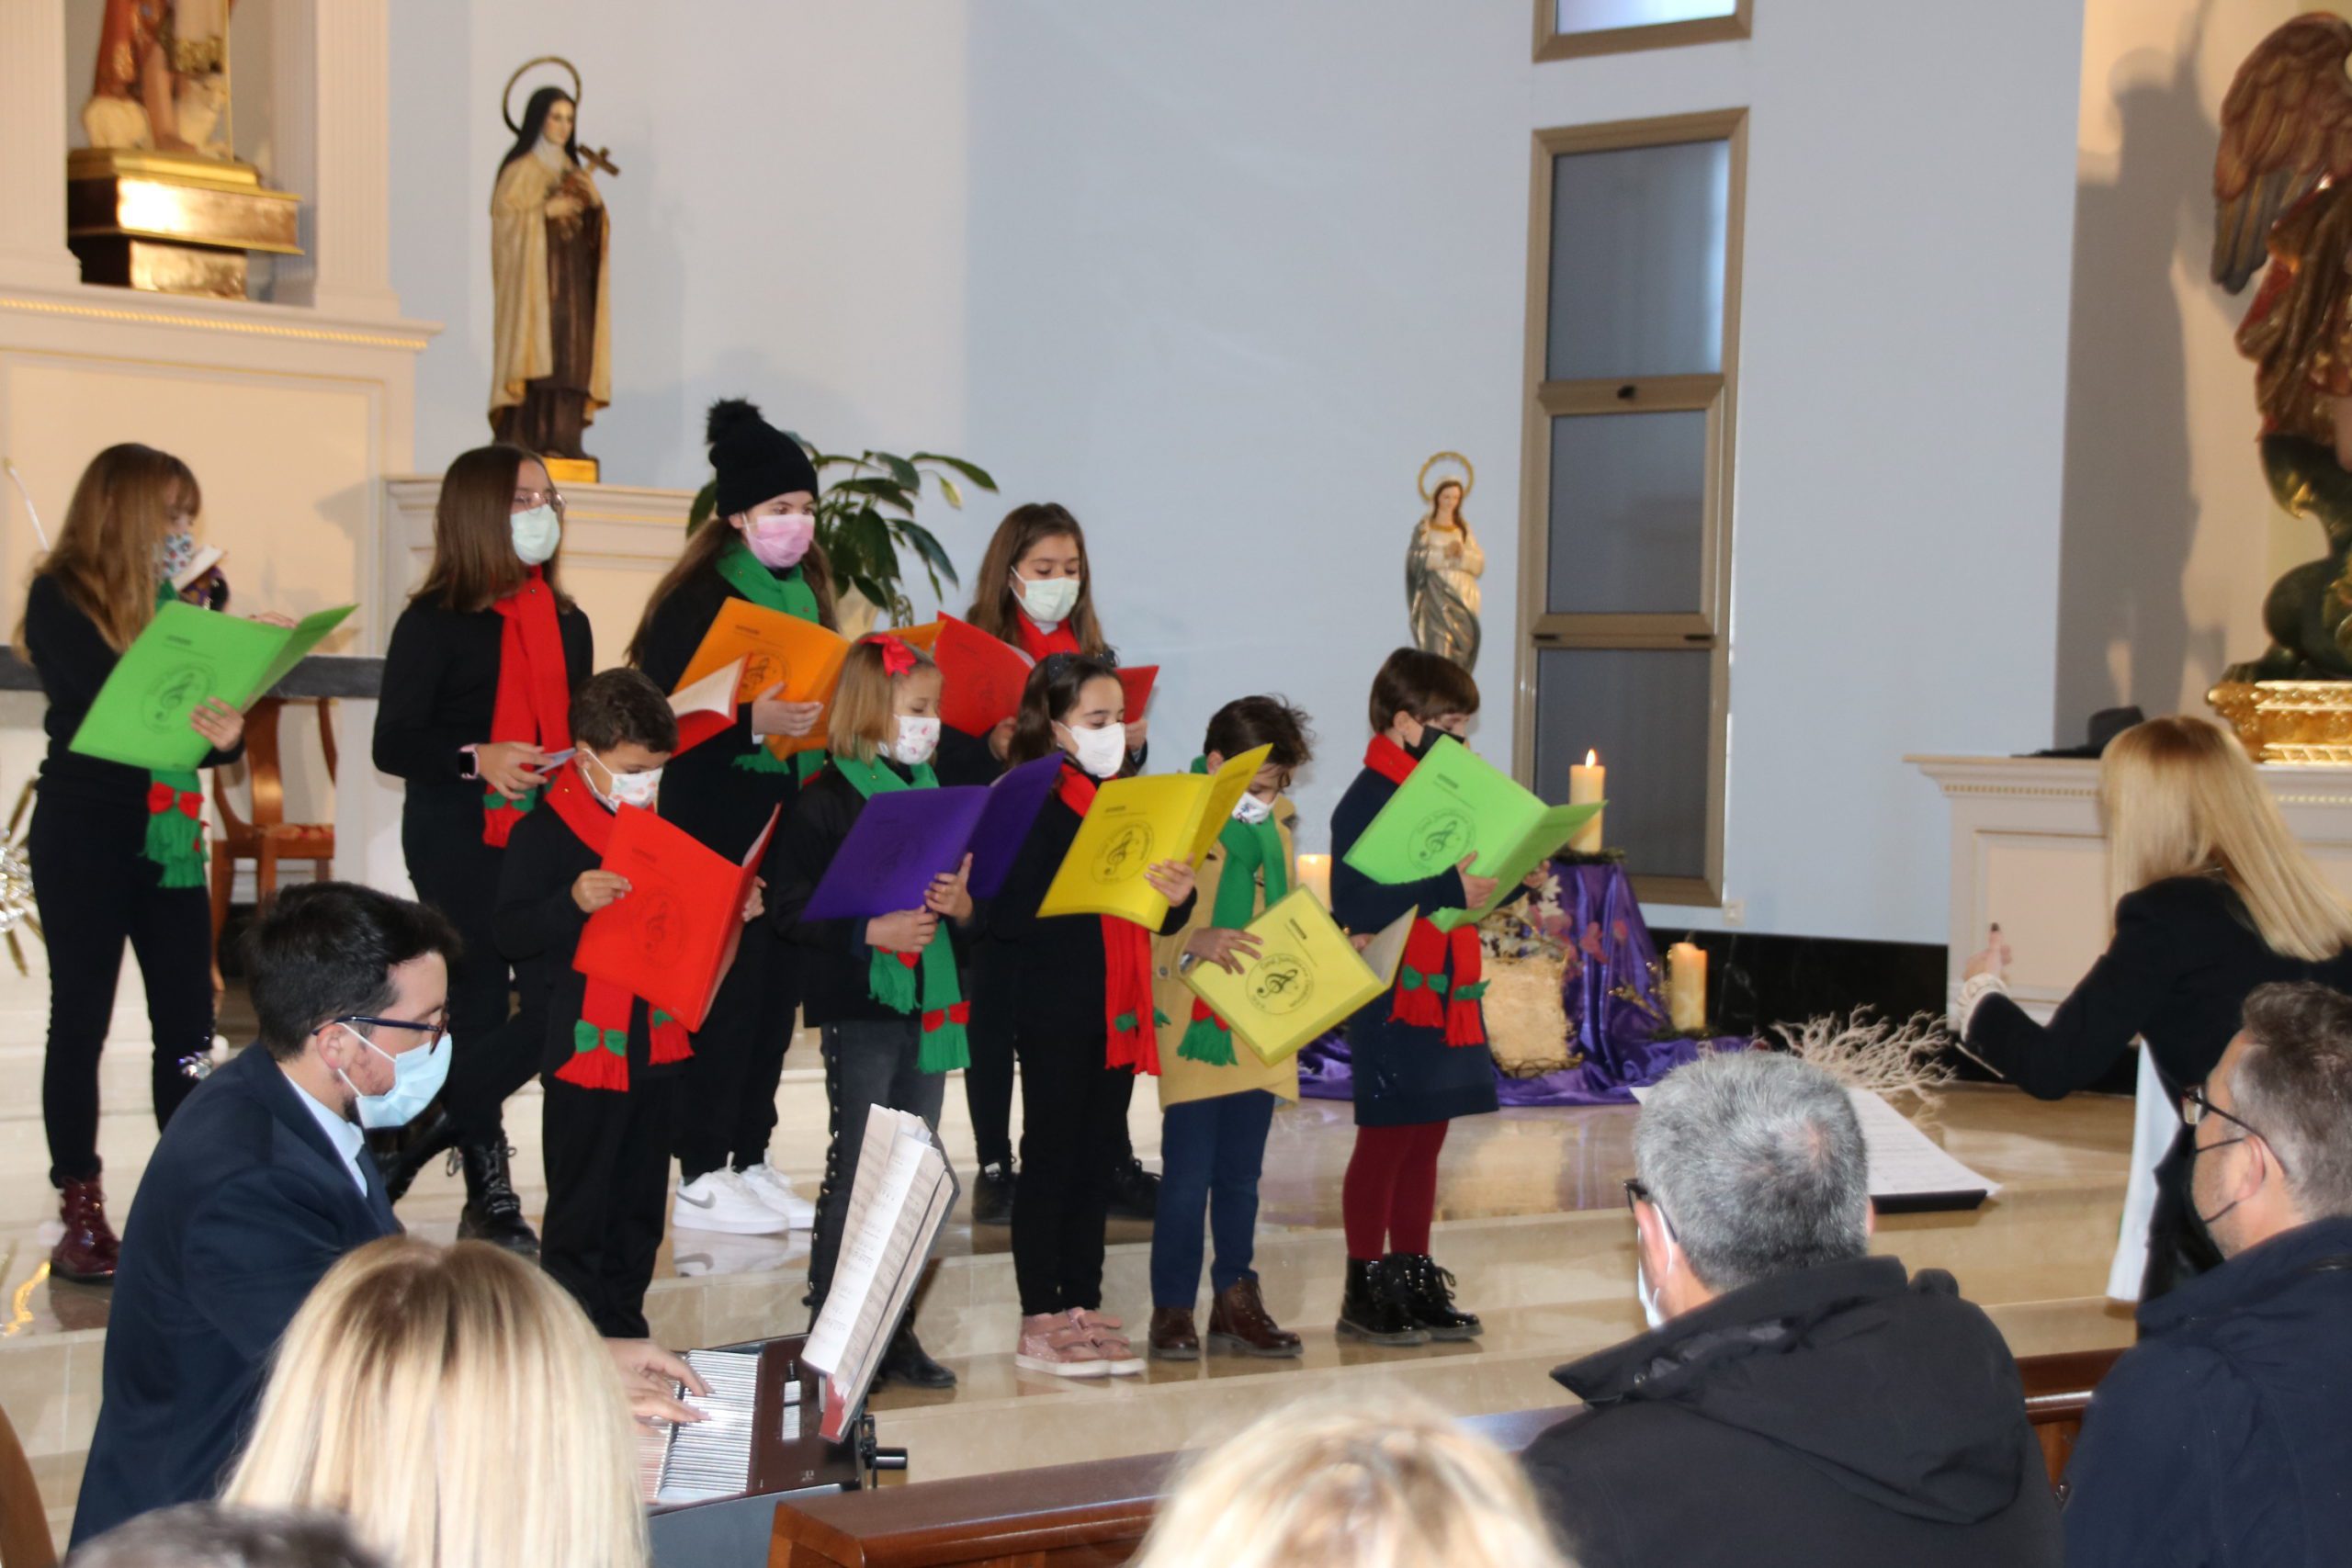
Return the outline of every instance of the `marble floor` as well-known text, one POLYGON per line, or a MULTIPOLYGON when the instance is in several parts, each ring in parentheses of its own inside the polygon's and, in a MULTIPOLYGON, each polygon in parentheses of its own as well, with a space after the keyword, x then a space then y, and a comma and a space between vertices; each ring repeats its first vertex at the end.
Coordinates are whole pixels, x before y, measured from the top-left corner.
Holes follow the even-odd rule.
MULTIPOLYGON (((1265 1405, 1331 1385, 1410 1387, 1464 1415, 1557 1404, 1549 1368, 1639 1328, 1620 1179, 1631 1171, 1631 1109, 1518 1110, 1455 1123, 1443 1156, 1436 1253, 1459 1276, 1461 1297, 1488 1325, 1479 1341, 1400 1352, 1340 1345, 1330 1332, 1342 1268, 1338 1191, 1353 1134, 1346 1105, 1307 1100, 1276 1116, 1263 1185, 1258 1265, 1271 1311, 1306 1337, 1306 1355, 1283 1363, 1216 1357, 1107 1383, 1077 1383, 1017 1372, 1010 1356, 1016 1314, 1007 1231, 953 1217, 917 1314, 924 1343, 960 1374, 951 1393, 888 1390, 874 1401, 884 1440, 909 1448, 920 1480, 1205 1442, 1265 1405)), ((2130 1133, 2129 1101, 2089 1097, 2047 1105, 2006 1089, 1966 1088, 1947 1094, 1930 1132, 1957 1156, 2003 1185, 2000 1195, 1974 1213, 1890 1217, 1876 1244, 1916 1267, 1949 1268, 2024 1354, 2128 1343, 2129 1317, 2099 1298, 2118 1218, 2130 1133)), ((0 974, 0 1404, 17 1429, 62 1532, 96 1413, 107 1292, 47 1279, 51 1218, 38 1097, 45 990, 40 977, 0 974)), ((797 1331, 808 1236, 741 1237, 679 1230, 666 1239, 648 1310, 658 1337, 682 1348, 797 1331)), ((105 1065, 104 1151, 119 1217, 152 1145, 143 1019, 123 1010, 105 1065)), ((806 1045, 795 1047, 779 1096, 774 1161, 812 1196, 823 1156, 823 1087, 806 1045)), ((1148 1224, 1112 1222, 1105 1306, 1138 1325, 1148 1314, 1148 1224)), ((463 1187, 436 1166, 400 1206, 413 1232, 453 1236, 463 1187)), ((535 1089, 509 1104, 517 1183, 535 1215, 544 1199, 535 1089)), ((942 1140, 968 1179, 972 1145, 960 1086, 949 1086, 942 1140)), ((1157 1101, 1145 1088, 1130 1114, 1136 1150, 1150 1165, 1159 1153, 1157 1101)), ((231 996, 223 1029, 237 1026, 238 998, 231 996)))

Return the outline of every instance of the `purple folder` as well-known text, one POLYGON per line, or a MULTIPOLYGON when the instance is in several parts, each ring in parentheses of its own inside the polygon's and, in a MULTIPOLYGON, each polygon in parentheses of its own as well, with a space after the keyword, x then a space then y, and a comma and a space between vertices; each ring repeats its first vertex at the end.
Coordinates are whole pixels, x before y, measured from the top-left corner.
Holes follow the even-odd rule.
POLYGON ((974 858, 968 886, 974 898, 992 897, 1001 888, 1060 770, 1061 759, 1057 753, 1017 767, 989 785, 897 791, 870 796, 800 917, 805 919, 867 919, 921 908, 933 879, 954 872, 967 852, 974 858))

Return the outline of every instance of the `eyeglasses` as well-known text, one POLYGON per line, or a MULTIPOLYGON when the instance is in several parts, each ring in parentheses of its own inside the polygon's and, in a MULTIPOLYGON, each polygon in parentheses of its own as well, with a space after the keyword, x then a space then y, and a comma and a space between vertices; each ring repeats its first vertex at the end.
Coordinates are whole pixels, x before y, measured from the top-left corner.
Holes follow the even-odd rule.
MULTIPOLYGON (((2260 1131, 2227 1111, 2211 1103, 2201 1088, 2191 1088, 2181 1095, 2178 1106, 2179 1118, 2185 1126, 2193 1129, 2199 1126, 2209 1114, 2239 1127, 2246 1137, 2261 1139, 2283 1175, 2285 1171, 2284 1162, 2278 1158, 2276 1147, 2260 1131)), ((2244 1137, 2224 1140, 2199 1147, 2199 1153, 2233 1143, 2245 1141, 2244 1137)))
POLYGON ((1636 1203, 1648 1202, 1657 1214, 1669 1240, 1678 1240, 1669 1216, 1644 1182, 1637 1178, 1630 1177, 1623 1179, 1623 1186, 1629 1212, 1636 1212, 1636 1203))
POLYGON ((543 491, 518 489, 514 492, 514 509, 527 511, 542 505, 550 506, 560 514, 565 509, 566 503, 560 492, 551 488, 543 491))
POLYGON ((441 1038, 447 1032, 447 1011, 445 1008, 425 1021, 406 1021, 363 1015, 345 1015, 332 1021, 344 1025, 363 1025, 429 1033, 433 1037, 425 1048, 429 1055, 437 1050, 441 1038))

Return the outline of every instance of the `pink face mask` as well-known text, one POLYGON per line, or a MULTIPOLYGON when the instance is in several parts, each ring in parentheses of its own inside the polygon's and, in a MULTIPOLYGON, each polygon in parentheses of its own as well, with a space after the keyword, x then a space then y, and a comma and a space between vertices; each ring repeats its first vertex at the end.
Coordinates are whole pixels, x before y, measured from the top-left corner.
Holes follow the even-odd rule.
POLYGON ((775 514, 749 518, 744 536, 752 555, 763 565, 777 570, 797 566, 813 543, 814 515, 803 513, 775 514))

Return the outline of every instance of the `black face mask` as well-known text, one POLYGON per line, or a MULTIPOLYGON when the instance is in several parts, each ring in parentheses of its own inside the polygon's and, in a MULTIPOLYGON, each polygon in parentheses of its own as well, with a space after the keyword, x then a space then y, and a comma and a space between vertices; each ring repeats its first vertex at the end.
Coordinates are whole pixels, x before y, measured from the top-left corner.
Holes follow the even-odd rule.
MULTIPOLYGON (((2194 1195, 2195 1158, 2205 1153, 2249 1141, 2245 1135, 2222 1140, 2194 1149, 2189 1167, 2188 1185, 2189 1211, 2199 1226, 2204 1229, 2211 1240, 2211 1226, 2231 1213, 2244 1201, 2243 1198, 2231 1201, 2211 1216, 2196 1211, 2194 1195)), ((2218 1251, 2220 1245, 2217 1239, 2214 1244, 2218 1251)))
POLYGON ((1432 725, 1424 725, 1420 739, 1405 747, 1408 753, 1417 761, 1425 759, 1446 733, 1432 725))

